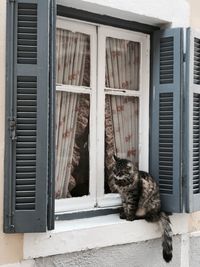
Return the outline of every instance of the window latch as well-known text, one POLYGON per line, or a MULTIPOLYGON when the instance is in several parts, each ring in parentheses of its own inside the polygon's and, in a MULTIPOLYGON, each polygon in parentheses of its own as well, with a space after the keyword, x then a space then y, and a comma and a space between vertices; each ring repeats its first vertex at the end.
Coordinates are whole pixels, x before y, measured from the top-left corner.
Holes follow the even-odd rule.
POLYGON ((10 132, 10 136, 13 141, 17 139, 16 132, 16 119, 14 116, 13 118, 9 118, 9 124, 10 132))

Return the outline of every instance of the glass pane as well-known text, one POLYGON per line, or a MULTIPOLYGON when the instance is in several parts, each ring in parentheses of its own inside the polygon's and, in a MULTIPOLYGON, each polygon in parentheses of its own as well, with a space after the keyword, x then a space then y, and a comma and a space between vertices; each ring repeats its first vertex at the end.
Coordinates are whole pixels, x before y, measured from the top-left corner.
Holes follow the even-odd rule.
POLYGON ((112 96, 106 95, 105 116, 105 193, 114 192, 111 184, 108 183, 108 178, 112 170, 113 164, 114 163, 113 158, 114 154, 121 158, 125 158, 131 160, 138 167, 139 155, 139 98, 137 97, 112 96))
POLYGON ((77 32, 73 32, 66 30, 57 28, 56 37, 56 59, 57 57, 56 64, 56 82, 59 84, 73 85, 80 86, 90 86, 90 39, 89 35, 77 32))
POLYGON ((140 44, 136 42, 125 40, 108 37, 106 40, 106 69, 105 82, 105 86, 109 88, 124 89, 135 90, 139 90, 139 81, 140 59, 140 44))
POLYGON ((90 102, 89 95, 64 92, 57 91, 56 96, 56 172, 55 193, 56 199, 62 198, 83 196, 89 194, 89 150, 88 146, 89 132, 89 122, 90 102))

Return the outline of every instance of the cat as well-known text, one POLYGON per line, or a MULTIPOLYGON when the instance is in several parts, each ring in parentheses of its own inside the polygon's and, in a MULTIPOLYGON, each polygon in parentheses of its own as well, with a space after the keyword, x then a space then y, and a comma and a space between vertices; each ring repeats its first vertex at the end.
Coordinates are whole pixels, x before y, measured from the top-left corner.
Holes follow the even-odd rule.
POLYGON ((163 257, 166 262, 171 261, 172 257, 172 232, 168 215, 161 211, 161 203, 160 199, 159 188, 156 182, 153 177, 149 174, 143 171, 138 170, 131 161, 114 156, 114 164, 109 180, 114 187, 116 192, 120 194, 122 201, 122 207, 120 211, 120 218, 125 220, 131 221, 142 218, 149 222, 160 222, 163 230, 162 241, 163 253, 163 257))

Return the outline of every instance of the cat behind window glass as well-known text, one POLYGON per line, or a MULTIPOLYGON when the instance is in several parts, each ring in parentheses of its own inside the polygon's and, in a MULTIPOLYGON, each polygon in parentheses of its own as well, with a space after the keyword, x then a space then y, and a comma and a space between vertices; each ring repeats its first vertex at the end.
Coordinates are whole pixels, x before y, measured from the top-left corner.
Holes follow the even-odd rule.
POLYGON ((137 170, 132 162, 126 159, 122 159, 114 156, 115 162, 112 172, 109 178, 109 183, 111 183, 113 189, 120 194, 122 201, 122 206, 120 214, 120 219, 125 219, 131 221, 135 219, 143 218, 150 222, 160 222, 162 226, 163 232, 162 239, 163 253, 163 257, 167 263, 172 259, 172 230, 171 230, 169 217, 163 212, 161 212, 161 204, 160 199, 159 188, 157 184, 150 174, 142 171, 137 170))

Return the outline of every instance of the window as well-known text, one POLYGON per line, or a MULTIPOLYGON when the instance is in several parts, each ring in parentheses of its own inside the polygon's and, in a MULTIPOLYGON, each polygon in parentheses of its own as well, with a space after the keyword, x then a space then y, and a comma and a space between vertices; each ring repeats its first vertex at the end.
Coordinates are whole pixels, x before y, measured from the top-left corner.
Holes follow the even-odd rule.
POLYGON ((200 210, 199 129, 199 96, 200 92, 199 77, 199 56, 200 36, 198 32, 188 29, 185 36, 182 28, 161 30, 150 26, 99 15, 58 5, 58 13, 63 16, 57 19, 57 31, 54 26, 56 20, 54 0, 35 1, 27 0, 8 1, 7 60, 5 156, 4 232, 43 232, 54 227, 54 203, 56 190, 56 211, 61 212, 87 210, 100 208, 117 207, 120 203, 120 198, 112 189, 108 179, 114 153, 121 157, 128 157, 143 170, 149 170, 159 183, 163 209, 170 212, 188 212, 200 210), (184 37, 187 41, 186 51, 182 50, 184 37), (152 32, 151 39, 151 53, 149 51, 149 36, 152 32), (152 64, 149 72, 149 54, 151 55, 152 64), (76 22, 65 17, 76 18, 76 22), (94 23, 86 23, 83 19, 94 23), (101 25, 108 22, 109 26, 101 25), (57 67, 57 76, 54 74, 57 67))
POLYGON ((149 104, 149 35, 103 26, 97 26, 70 20, 59 16, 57 20, 56 43, 56 53, 57 57, 56 66, 56 173, 55 185, 56 211, 60 212, 68 210, 80 210, 86 208, 113 206, 120 205, 120 197, 114 193, 108 179, 113 163, 113 154, 130 159, 142 169, 148 171, 148 154, 149 104))

